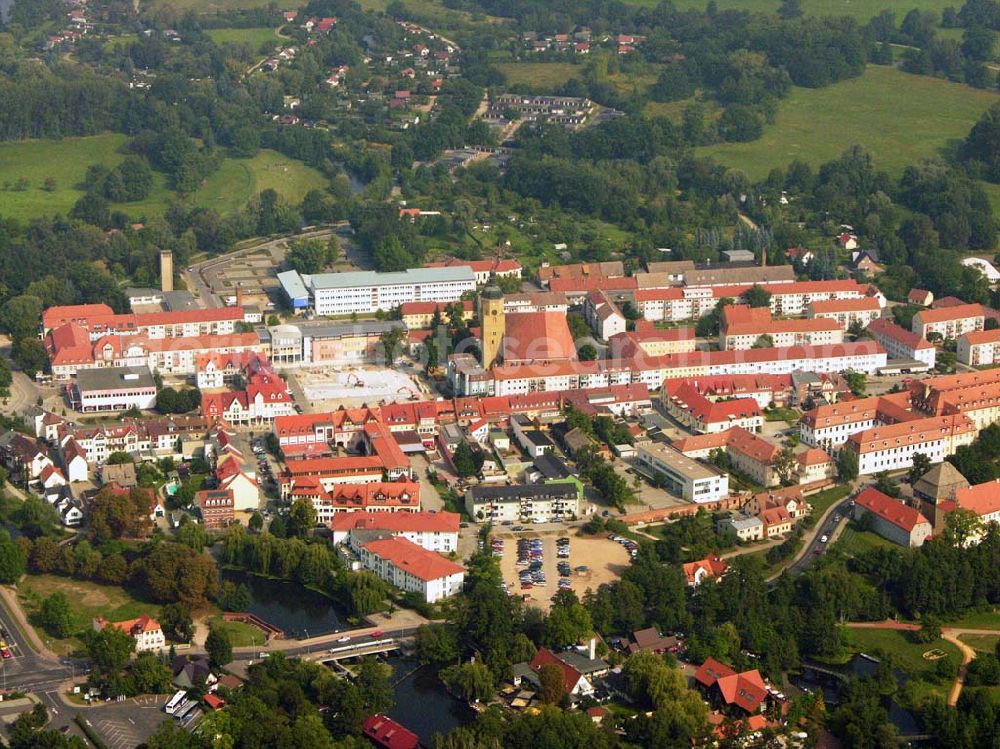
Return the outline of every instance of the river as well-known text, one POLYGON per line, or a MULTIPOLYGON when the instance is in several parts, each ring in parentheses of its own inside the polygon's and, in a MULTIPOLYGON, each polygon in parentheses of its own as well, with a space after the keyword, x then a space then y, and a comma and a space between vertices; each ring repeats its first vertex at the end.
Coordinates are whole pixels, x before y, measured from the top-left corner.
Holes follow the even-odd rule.
POLYGON ((423 746, 432 746, 434 733, 446 734, 456 727, 471 723, 475 718, 475 713, 466 705, 448 694, 435 672, 428 667, 420 667, 413 659, 398 657, 386 661, 393 669, 395 707, 388 712, 389 716, 418 735, 423 746))
POLYGON ((317 592, 305 588, 295 583, 265 578, 234 570, 225 570, 222 574, 222 580, 246 584, 250 590, 251 602, 248 611, 267 622, 283 629, 288 637, 313 637, 348 628, 344 612, 338 610, 331 599, 317 592))
POLYGON ((0 20, 6 21, 8 17, 9 10, 13 4, 14 0, 0 0, 0 20))

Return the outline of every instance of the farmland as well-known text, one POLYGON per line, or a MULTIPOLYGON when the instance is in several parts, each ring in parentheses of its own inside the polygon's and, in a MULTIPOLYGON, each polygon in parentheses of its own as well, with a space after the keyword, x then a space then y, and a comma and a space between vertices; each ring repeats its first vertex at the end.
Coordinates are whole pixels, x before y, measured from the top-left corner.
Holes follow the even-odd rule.
POLYGON ((713 156, 722 164, 744 170, 753 180, 765 177, 772 168, 785 166, 796 158, 816 166, 837 157, 849 146, 859 143, 870 152, 877 167, 895 173, 922 159, 939 155, 951 142, 963 138, 981 114, 999 99, 996 93, 928 77, 908 75, 892 68, 869 66, 864 75, 821 89, 795 88, 781 104, 774 125, 766 125, 762 138, 748 143, 727 143, 699 149, 699 153, 713 156))
MULTIPOLYGON (((890 10, 896 13, 899 20, 912 9, 916 8, 922 11, 940 11, 948 5, 955 5, 945 0, 878 0, 874 3, 870 0, 802 0, 801 5, 803 12, 810 15, 850 16, 863 23, 884 10, 890 10)), ((756 12, 774 13, 781 3, 776 0, 717 0, 716 4, 719 10, 744 10, 756 12)), ((691 9, 704 10, 708 0, 675 0, 674 5, 681 10, 691 9)), ((628 4, 655 7, 660 0, 626 0, 628 4)))

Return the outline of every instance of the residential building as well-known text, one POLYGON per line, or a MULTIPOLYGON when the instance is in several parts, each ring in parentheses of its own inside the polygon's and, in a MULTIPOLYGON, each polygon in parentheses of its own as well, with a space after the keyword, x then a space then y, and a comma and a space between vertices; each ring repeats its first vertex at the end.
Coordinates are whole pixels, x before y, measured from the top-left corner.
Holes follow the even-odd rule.
POLYGON ((504 294, 504 312, 556 312, 565 314, 569 307, 569 301, 564 293, 556 292, 529 292, 529 293, 504 294))
POLYGON ((109 626, 113 627, 132 636, 135 641, 135 651, 138 653, 162 651, 166 646, 166 642, 164 634, 158 621, 145 614, 135 619, 115 622, 110 622, 101 617, 95 618, 92 623, 94 630, 98 632, 109 626))
POLYGON ((947 416, 920 418, 900 423, 881 425, 853 434, 847 439, 847 447, 858 455, 859 475, 870 475, 883 471, 906 469, 912 466, 913 454, 920 453, 927 455, 932 463, 939 462, 954 453, 958 446, 971 444, 977 432, 976 427, 972 420, 963 414, 947 416))
POLYGON ((742 428, 736 427, 729 431, 726 448, 730 463, 733 470, 750 478, 753 482, 765 487, 775 486, 780 483, 781 477, 775 469, 773 465, 781 450, 778 446, 742 428))
POLYGON ((932 532, 931 524, 918 510, 889 497, 875 488, 869 487, 856 496, 853 512, 854 519, 859 520, 869 513, 874 517, 873 526, 874 531, 884 538, 904 547, 917 547, 922 545, 932 532))
POLYGON ((712 401, 699 392, 695 385, 684 383, 671 390, 663 388, 663 404, 670 415, 689 428, 699 433, 715 433, 725 431, 733 427, 740 427, 751 432, 760 431, 764 421, 757 401, 752 398, 736 398, 729 400, 712 401))
POLYGON ((474 274, 477 285, 481 286, 485 285, 493 278, 520 278, 522 273, 522 266, 516 259, 496 257, 482 260, 466 260, 455 258, 424 264, 425 268, 469 267, 474 274))
MULTIPOLYGON (((936 361, 936 347, 920 335, 891 322, 886 318, 879 317, 867 325, 867 332, 886 349, 887 354, 890 359, 907 359, 921 362, 929 368, 934 368, 936 361)), ((959 347, 961 352, 961 337, 959 347)))
POLYGON ((60 450, 62 462, 65 470, 65 476, 70 483, 89 480, 89 468, 86 451, 71 435, 67 435, 60 443, 60 450))
POLYGON ((761 712, 766 706, 769 695, 768 688, 758 670, 754 670, 738 673, 728 666, 710 657, 697 670, 694 678, 696 683, 705 693, 711 703, 717 706, 731 706, 751 715, 761 712))
POLYGON ((831 451, 844 444, 851 435, 871 428, 878 423, 878 409, 880 398, 875 396, 827 404, 822 404, 805 413, 799 423, 801 441, 807 445, 822 448, 831 451))
POLYGON ((758 516, 763 524, 764 534, 765 538, 774 538, 791 532, 794 523, 793 519, 784 507, 770 507, 762 510, 758 516))
POLYGON ((661 473, 665 480, 668 491, 688 501, 702 503, 718 501, 728 496, 729 490, 728 475, 710 464, 689 458, 670 446, 662 443, 651 443, 637 445, 636 465, 651 477, 661 473))
POLYGON ((348 543, 352 548, 365 542, 367 536, 379 533, 403 537, 427 550, 447 554, 458 550, 459 517, 458 513, 421 511, 413 512, 385 512, 357 511, 336 513, 329 522, 333 544, 348 543))
POLYGON ((337 476, 330 477, 326 474, 319 478, 307 477, 296 479, 293 486, 285 495, 290 499, 304 498, 311 501, 317 514, 317 522, 321 525, 330 525, 340 514, 355 513, 412 513, 420 511, 420 484, 408 481, 380 481, 381 473, 366 483, 336 482, 337 476))
POLYGON ((930 334, 937 334, 946 339, 950 338, 955 339, 964 334, 984 329, 986 310, 981 304, 964 304, 958 306, 920 310, 914 315, 911 326, 912 331, 927 339, 930 334))
POLYGON ((366 542, 357 549, 362 565, 386 582, 404 591, 419 594, 426 603, 433 603, 461 592, 464 580, 465 567, 448 560, 436 552, 429 551, 401 536, 394 536, 366 542))
POLYGON ((551 265, 547 263, 543 263, 537 272, 537 279, 540 285, 547 286, 552 279, 574 279, 594 277, 604 277, 617 278, 625 276, 624 265, 622 261, 605 261, 607 262, 582 263, 559 265, 551 265))
MULTIPOLYGON (((759 308, 751 311, 764 314, 755 316, 746 315, 746 320, 740 319, 741 315, 724 314, 724 324, 719 334, 720 347, 724 350, 747 350, 757 347, 763 348, 838 344, 843 342, 843 329, 837 321, 825 318, 789 319, 773 319, 768 308, 759 308)), ((744 305, 732 305, 736 308, 749 308, 744 305)))
POLYGON ((584 98, 546 95, 538 96, 508 93, 491 97, 487 114, 490 118, 501 119, 508 110, 515 110, 524 121, 531 122, 542 121, 574 128, 581 126, 592 112, 594 105, 589 99, 584 98))
POLYGON ((373 314, 379 311, 390 311, 408 302, 425 301, 446 303, 460 301, 462 294, 476 289, 475 275, 468 266, 441 268, 419 268, 389 273, 366 271, 301 275, 293 270, 278 273, 278 279, 287 298, 296 306, 301 307, 310 305, 318 316, 331 316, 358 314, 373 314), (306 304, 301 303, 304 296, 306 304))
POLYGON ((807 484, 835 478, 837 474, 836 461, 825 450, 818 448, 809 448, 797 456, 797 471, 799 484, 807 484))
POLYGON ((722 519, 718 523, 718 529, 720 533, 732 533, 739 539, 743 541, 754 541, 764 539, 764 523, 759 517, 753 516, 738 516, 740 515, 722 519))
POLYGON ((1000 327, 992 330, 983 330, 964 333, 957 338, 957 360, 963 364, 976 367, 993 365, 1000 362, 1000 327))
POLYGON ((203 490, 196 493, 195 503, 201 515, 204 527, 208 530, 219 530, 227 527, 235 520, 234 507, 234 493, 229 489, 224 490, 203 490))
POLYGON ((83 328, 91 342, 110 335, 143 335, 150 339, 179 338, 206 336, 224 336, 234 334, 237 322, 245 322, 244 309, 237 307, 225 307, 136 314, 116 314, 106 305, 52 306, 43 312, 42 321, 43 334, 47 335, 52 330, 68 323, 72 323, 83 328))
POLYGON ((262 370, 250 375, 245 390, 208 393, 202 393, 201 409, 204 416, 213 421, 220 419, 231 425, 265 425, 271 423, 278 417, 294 415, 294 405, 286 382, 269 370, 262 370))
POLYGON ((932 306, 934 299, 934 295, 932 291, 921 289, 911 289, 907 297, 907 303, 911 305, 926 307, 932 306))
POLYGON ((1000 523, 1000 478, 972 486, 956 489, 954 502, 958 508, 972 512, 978 517, 983 527, 967 540, 968 544, 978 543, 985 531, 987 525, 994 523, 1000 523))
POLYGON ((466 508, 470 517, 479 522, 503 523, 508 521, 513 522, 541 523, 556 522, 577 518, 582 513, 578 487, 572 483, 548 483, 544 484, 489 486, 475 486, 468 489, 465 495, 466 508))
POLYGON ((591 328, 597 338, 608 341, 612 336, 626 332, 626 320, 618 306, 608 296, 604 291, 599 290, 589 293, 584 302, 583 309, 584 319, 591 328))
POLYGON ((662 385, 664 402, 686 384, 711 401, 722 401, 736 399, 753 399, 761 409, 774 405, 783 405, 790 400, 793 386, 793 375, 789 374, 777 375, 758 374, 738 375, 699 376, 695 379, 683 378, 665 380, 662 385))
POLYGON ((852 325, 859 324, 863 329, 882 316, 882 306, 875 297, 866 296, 861 298, 849 299, 840 299, 812 302, 808 305, 806 313, 810 319, 830 319, 836 321, 842 331, 847 331, 852 325))
POLYGON ((87 413, 95 412, 124 411, 134 408, 142 410, 152 409, 156 403, 156 385, 148 369, 144 367, 113 367, 105 369, 81 370, 68 392, 70 404, 75 410, 87 413))
POLYGON ((564 692, 571 697, 588 696, 593 693, 593 687, 589 680, 577 669, 567 663, 547 648, 539 648, 535 656, 528 665, 531 671, 538 675, 544 666, 551 665, 556 666, 562 674, 564 692))
MULTIPOLYGON (((421 330, 430 329, 436 312, 445 324, 449 322, 448 312, 449 304, 436 302, 409 302, 401 305, 401 320, 408 330, 421 330)), ((462 321, 467 322, 473 319, 475 315, 474 305, 471 301, 465 300, 460 303, 462 311, 461 316, 462 321)))
POLYGON ((691 327, 680 327, 665 329, 654 328, 649 321, 639 320, 636 324, 636 330, 614 335, 608 339, 610 358, 629 358, 641 353, 651 357, 656 357, 682 353, 689 353, 696 350, 695 328, 691 327))
MULTIPOLYGON (((688 563, 682 564, 687 583, 691 587, 696 587, 707 580, 717 580, 724 574, 728 567, 727 563, 718 556, 709 556, 704 559, 688 563)), ((639 635, 638 631, 635 635, 639 635)))

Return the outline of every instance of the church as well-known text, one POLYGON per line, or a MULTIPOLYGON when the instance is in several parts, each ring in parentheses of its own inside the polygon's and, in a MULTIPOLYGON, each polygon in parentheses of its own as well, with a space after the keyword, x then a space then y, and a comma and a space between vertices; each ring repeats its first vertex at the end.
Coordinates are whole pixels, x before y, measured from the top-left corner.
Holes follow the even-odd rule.
POLYGON ((482 335, 482 364, 485 370, 500 364, 510 365, 532 365, 569 362, 577 359, 576 347, 564 313, 543 311, 535 312, 505 312, 503 292, 496 285, 488 285, 480 294, 480 316, 482 335))

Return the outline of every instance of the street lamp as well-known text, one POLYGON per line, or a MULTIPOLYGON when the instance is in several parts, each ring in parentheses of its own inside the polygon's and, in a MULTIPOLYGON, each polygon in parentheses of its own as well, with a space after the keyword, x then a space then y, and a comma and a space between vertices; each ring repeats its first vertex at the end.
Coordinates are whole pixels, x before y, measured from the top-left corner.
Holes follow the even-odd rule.
POLYGON ((308 642, 309 638, 309 636, 308 629, 304 628, 303 629, 306 636, 305 638, 306 642, 306 654, 308 655, 310 651, 310 647, 308 642))

